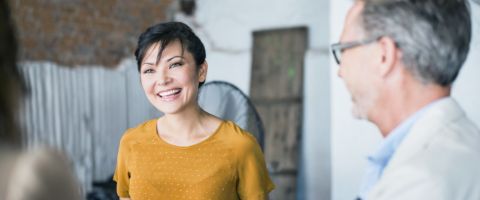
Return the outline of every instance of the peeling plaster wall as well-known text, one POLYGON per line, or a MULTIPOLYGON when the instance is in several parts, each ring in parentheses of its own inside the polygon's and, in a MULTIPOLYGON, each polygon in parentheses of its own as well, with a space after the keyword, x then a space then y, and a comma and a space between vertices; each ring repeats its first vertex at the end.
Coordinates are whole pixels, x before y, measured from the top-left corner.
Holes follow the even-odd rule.
POLYGON ((172 0, 142 0, 138 1, 118 0, 89 1, 83 0, 9 0, 12 15, 17 29, 17 37, 20 48, 19 57, 21 61, 46 61, 58 63, 65 67, 99 65, 112 68, 116 67, 124 57, 132 56, 139 34, 152 24, 167 20, 169 13, 173 11, 172 0))

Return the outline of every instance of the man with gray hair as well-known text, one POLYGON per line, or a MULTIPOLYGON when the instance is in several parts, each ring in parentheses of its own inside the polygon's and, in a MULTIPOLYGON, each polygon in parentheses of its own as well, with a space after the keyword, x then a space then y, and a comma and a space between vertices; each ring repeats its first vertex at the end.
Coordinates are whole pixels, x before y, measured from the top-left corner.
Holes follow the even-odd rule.
POLYGON ((358 195, 359 199, 410 200, 480 200, 480 131, 467 117, 462 109, 450 95, 452 86, 468 54, 471 37, 471 20, 468 0, 357 0, 348 12, 339 43, 331 46, 336 61, 340 66, 338 74, 344 81, 351 95, 354 106, 353 112, 356 117, 366 119, 376 125, 384 138, 378 150, 368 158, 368 168, 358 195))

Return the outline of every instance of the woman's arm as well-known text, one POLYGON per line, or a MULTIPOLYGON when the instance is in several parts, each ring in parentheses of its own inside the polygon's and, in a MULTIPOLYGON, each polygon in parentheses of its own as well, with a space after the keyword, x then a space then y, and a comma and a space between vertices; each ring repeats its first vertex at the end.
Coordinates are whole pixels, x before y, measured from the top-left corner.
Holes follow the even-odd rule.
POLYGON ((247 133, 244 135, 248 136, 239 144, 239 151, 236 151, 239 153, 238 164, 238 174, 239 180, 238 184, 237 191, 241 198, 242 199, 251 200, 249 199, 262 200, 269 200, 268 194, 275 188, 275 186, 270 177, 266 165, 264 157, 262 151, 260 147, 252 135, 247 133))

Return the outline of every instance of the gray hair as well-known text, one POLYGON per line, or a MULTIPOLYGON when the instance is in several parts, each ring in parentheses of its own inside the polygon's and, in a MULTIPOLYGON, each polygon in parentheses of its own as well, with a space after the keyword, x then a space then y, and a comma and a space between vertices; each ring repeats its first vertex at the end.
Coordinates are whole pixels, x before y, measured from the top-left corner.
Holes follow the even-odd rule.
POLYGON ((364 0, 365 6, 362 15, 362 23, 366 36, 373 37, 388 36, 394 40, 398 48, 402 50, 403 56, 402 60, 406 67, 414 76, 425 84, 432 83, 444 86, 448 86, 452 84, 456 78, 467 56, 469 49, 472 31, 471 24, 470 11, 467 0, 364 0))

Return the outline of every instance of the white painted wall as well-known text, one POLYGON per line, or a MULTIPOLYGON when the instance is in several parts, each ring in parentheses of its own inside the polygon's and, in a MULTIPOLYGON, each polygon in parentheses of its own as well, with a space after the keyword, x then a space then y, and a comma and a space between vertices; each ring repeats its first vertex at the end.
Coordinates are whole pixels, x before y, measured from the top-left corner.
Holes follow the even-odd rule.
MULTIPOLYGON (((332 70, 331 73, 331 100, 332 106, 331 111, 332 163, 332 200, 350 200, 354 198, 357 193, 358 189, 366 164, 366 155, 374 151, 381 139, 379 131, 371 124, 367 122, 355 120, 350 113, 351 106, 350 97, 342 81, 337 77, 336 70, 332 70)), ((453 95, 459 102, 473 121, 480 126, 480 108, 479 104, 480 100, 480 67, 480 7, 473 4, 472 9, 474 21, 473 39, 469 56, 454 86, 453 95)), ((343 25, 343 20, 349 7, 353 1, 349 0, 336 0, 330 2, 330 20, 331 42, 337 42, 343 25)), ((337 67, 331 58, 331 65, 333 69, 337 67)))
POLYGON ((271 0, 258 1, 252 0, 237 1, 229 0, 224 1, 204 0, 198 0, 198 7, 194 18, 187 18, 178 14, 176 19, 184 21, 194 27, 196 32, 205 44, 207 49, 207 60, 211 69, 208 78, 212 80, 216 79, 232 81, 248 94, 249 88, 251 57, 251 48, 253 40, 252 33, 253 31, 277 28, 285 28, 299 26, 305 26, 309 27, 310 38, 310 44, 311 48, 327 48, 329 43, 328 38, 328 1, 294 0, 283 0, 279 1, 271 0))
POLYGON ((328 50, 329 40, 329 0, 247 0, 239 1, 227 0, 223 1, 209 0, 197 0, 198 6, 195 17, 191 18, 180 15, 175 16, 177 20, 183 21, 192 26, 205 44, 207 49, 207 60, 209 64, 208 80, 225 80, 233 83, 248 94, 250 87, 250 78, 252 54, 251 50, 253 41, 252 32, 261 30, 302 26, 307 26, 309 31, 309 49, 305 58, 304 105, 303 157, 304 162, 301 168, 305 178, 299 184, 305 187, 299 188, 300 193, 299 198, 316 200, 321 199, 330 199, 330 124, 329 117, 330 113, 329 82, 329 54, 328 50))
POLYGON ((458 79, 455 84, 453 90, 453 96, 457 98, 457 99, 466 111, 468 116, 480 127, 480 81, 479 77, 480 73, 480 1, 477 0, 478 4, 472 4, 473 31, 473 37, 470 52, 466 62, 460 74, 458 79))
MULTIPOLYGON (((381 139, 378 129, 371 123, 354 119, 350 113, 351 106, 350 97, 342 81, 336 76, 337 68, 328 51, 329 44, 337 41, 343 24, 343 19, 353 0, 278 0, 265 0, 261 1, 249 0, 239 1, 227 0, 223 1, 205 0, 197 0, 198 9, 194 18, 176 15, 176 19, 192 25, 206 45, 209 67, 208 80, 225 80, 233 83, 248 94, 250 85, 252 32, 266 29, 305 26, 309 28, 309 48, 305 60, 305 84, 303 148, 303 165, 302 170, 305 179, 299 184, 304 186, 299 197, 315 200, 320 199, 349 200, 355 197, 366 164, 365 157, 376 148, 381 139)), ((480 125, 480 92, 480 81, 477 77, 480 73, 480 20, 476 20, 474 27, 474 36, 469 57, 454 87, 453 95, 465 109, 467 113, 476 124, 480 125)), ((480 7, 473 6, 474 19, 480 19, 480 7)))

